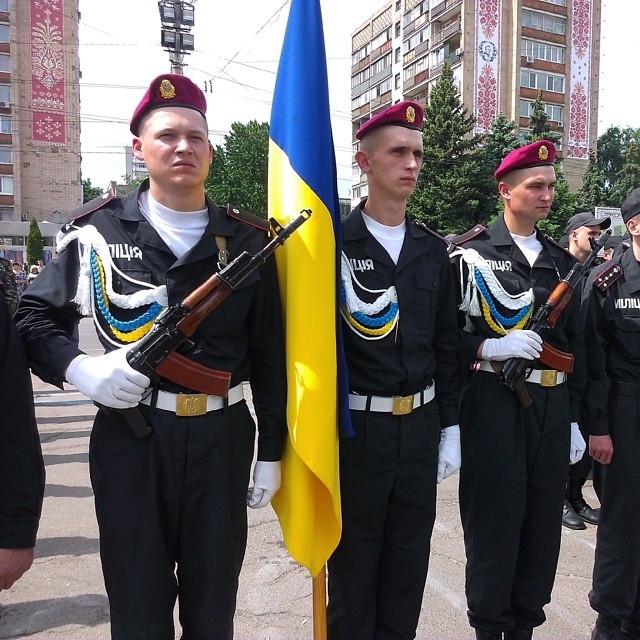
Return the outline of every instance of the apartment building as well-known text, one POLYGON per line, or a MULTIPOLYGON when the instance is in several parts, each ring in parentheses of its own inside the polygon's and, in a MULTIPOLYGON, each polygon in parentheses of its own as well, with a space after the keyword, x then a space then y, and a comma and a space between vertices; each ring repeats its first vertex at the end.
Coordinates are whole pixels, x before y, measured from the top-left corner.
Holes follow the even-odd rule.
MULTIPOLYGON (((579 188, 588 160, 589 149, 595 148, 597 139, 598 81, 600 46, 600 18, 601 0, 394 0, 388 2, 352 33, 352 122, 354 133, 362 122, 384 108, 405 98, 424 104, 446 61, 450 64, 464 104, 477 118, 476 132, 485 133, 499 112, 518 124, 521 137, 526 135, 533 102, 540 91, 551 127, 562 136, 559 152, 565 176, 572 190, 579 188)), ((356 203, 367 194, 366 178, 353 163, 352 203, 356 203)), ((353 138, 354 153, 359 142, 353 138)))
POLYGON ((31 217, 37 220, 44 238, 47 255, 52 252, 55 233, 64 214, 82 203, 80 140, 80 112, 78 30, 79 15, 78 0, 0 0, 0 255, 24 261, 24 241, 31 217))

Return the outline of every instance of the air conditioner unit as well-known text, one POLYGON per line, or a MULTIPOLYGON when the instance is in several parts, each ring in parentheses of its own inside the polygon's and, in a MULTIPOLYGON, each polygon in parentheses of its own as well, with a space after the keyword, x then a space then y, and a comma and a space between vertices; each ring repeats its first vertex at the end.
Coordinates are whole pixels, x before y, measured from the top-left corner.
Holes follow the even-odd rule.
POLYGON ((455 55, 459 56, 463 54, 463 49, 462 47, 458 47, 455 51, 455 55))
POLYGON ((534 56, 530 55, 527 55, 526 58, 526 63, 531 64, 533 63, 535 59, 534 56))
POLYGON ((559 129, 563 129, 564 127, 564 123, 562 121, 558 121, 557 124, 557 128, 559 129))

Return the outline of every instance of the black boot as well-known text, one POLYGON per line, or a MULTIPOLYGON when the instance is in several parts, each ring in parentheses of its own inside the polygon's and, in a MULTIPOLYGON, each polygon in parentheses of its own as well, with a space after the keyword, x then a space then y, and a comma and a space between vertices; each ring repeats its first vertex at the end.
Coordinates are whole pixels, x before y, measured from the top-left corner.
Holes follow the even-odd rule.
POLYGON ((475 629, 476 640, 503 640, 502 633, 494 633, 477 629, 475 629))
POLYGON ((531 640, 533 636, 533 630, 528 628, 516 627, 509 631, 504 634, 504 640, 531 640))
POLYGON ((591 640, 622 640, 621 627, 620 622, 615 618, 606 614, 599 613, 592 633, 591 640))
POLYGON ((587 528, 583 521, 574 510, 569 501, 565 499, 564 503, 562 521, 563 526, 575 530, 583 530, 587 528))
POLYGON ((583 483, 570 479, 567 485, 566 498, 572 508, 580 519, 587 523, 596 525, 599 524, 600 509, 593 509, 586 501, 583 496, 582 491, 583 483))

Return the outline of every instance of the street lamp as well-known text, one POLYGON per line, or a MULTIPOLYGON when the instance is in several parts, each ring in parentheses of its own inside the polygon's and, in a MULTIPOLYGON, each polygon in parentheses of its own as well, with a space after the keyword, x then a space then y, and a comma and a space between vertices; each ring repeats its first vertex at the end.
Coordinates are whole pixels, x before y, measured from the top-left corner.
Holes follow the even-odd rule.
POLYGON ((185 64, 183 60, 185 55, 194 50, 194 38, 190 31, 194 24, 194 0, 159 0, 158 4, 161 22, 161 45, 169 54, 171 65, 171 72, 182 75, 185 64))

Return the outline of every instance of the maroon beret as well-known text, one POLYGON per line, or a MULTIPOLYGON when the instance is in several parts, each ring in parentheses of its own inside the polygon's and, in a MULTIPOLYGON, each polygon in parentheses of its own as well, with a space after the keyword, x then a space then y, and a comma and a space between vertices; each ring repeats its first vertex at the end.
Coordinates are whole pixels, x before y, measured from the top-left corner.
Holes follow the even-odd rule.
POLYGON ((383 125, 397 125, 411 129, 420 130, 423 118, 423 107, 414 101, 402 101, 385 109, 363 123, 356 132, 355 137, 360 140, 365 134, 373 129, 383 125))
POLYGON ((164 74, 155 78, 152 82, 135 110, 130 123, 130 130, 135 136, 139 136, 139 125, 142 117, 152 110, 165 107, 184 107, 194 109, 205 117, 207 105, 205 97, 201 89, 194 84, 190 79, 182 75, 174 74, 164 74))
POLYGON ((505 156, 497 169, 494 173, 494 178, 498 180, 507 173, 513 170, 540 166, 553 165, 556 151, 553 143, 547 140, 539 140, 513 150, 505 156))

